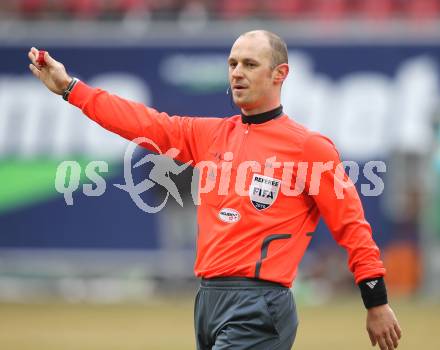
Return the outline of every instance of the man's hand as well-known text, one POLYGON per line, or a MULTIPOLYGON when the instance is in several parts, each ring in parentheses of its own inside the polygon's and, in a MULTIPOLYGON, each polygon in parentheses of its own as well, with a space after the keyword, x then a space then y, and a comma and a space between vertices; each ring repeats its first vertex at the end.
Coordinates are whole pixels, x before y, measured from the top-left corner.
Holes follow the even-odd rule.
POLYGON ((372 345, 374 346, 378 343, 381 350, 392 350, 397 348, 399 340, 401 337, 401 329, 393 311, 388 304, 378 306, 368 309, 367 320, 367 329, 372 345))
POLYGON ((39 65, 37 61, 39 51, 34 47, 29 50, 28 56, 31 62, 32 63, 28 65, 34 76, 35 76, 45 84, 48 89, 57 94, 62 95, 67 88, 72 79, 67 73, 63 65, 59 62, 55 60, 46 51, 44 58, 46 64, 43 66, 39 65))

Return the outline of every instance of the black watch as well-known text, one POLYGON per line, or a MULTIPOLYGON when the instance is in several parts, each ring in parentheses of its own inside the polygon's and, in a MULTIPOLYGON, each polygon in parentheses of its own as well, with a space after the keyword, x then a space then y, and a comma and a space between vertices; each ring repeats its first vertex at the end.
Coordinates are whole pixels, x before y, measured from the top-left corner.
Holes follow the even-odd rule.
POLYGON ((63 92, 62 97, 64 100, 68 101, 68 98, 73 88, 79 80, 78 79, 73 77, 71 81, 65 91, 63 92))

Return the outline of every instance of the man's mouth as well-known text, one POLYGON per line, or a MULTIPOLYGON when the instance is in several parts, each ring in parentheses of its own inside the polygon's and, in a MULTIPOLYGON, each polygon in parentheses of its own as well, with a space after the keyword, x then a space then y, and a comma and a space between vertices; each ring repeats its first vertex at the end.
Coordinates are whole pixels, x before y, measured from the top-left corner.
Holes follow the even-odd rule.
POLYGON ((238 85, 233 85, 233 89, 236 90, 242 90, 247 89, 247 87, 243 85, 240 85, 236 84, 238 85))

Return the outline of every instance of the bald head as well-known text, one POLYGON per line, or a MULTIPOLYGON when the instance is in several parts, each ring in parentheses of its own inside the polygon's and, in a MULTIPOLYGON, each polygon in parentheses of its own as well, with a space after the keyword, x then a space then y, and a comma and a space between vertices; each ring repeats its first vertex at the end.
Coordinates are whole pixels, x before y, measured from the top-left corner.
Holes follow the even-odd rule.
POLYGON ((276 34, 266 30, 256 30, 250 31, 242 34, 241 37, 250 36, 256 36, 256 37, 260 36, 266 39, 269 45, 271 52, 271 67, 272 69, 283 63, 288 63, 288 57, 287 46, 284 40, 276 34))

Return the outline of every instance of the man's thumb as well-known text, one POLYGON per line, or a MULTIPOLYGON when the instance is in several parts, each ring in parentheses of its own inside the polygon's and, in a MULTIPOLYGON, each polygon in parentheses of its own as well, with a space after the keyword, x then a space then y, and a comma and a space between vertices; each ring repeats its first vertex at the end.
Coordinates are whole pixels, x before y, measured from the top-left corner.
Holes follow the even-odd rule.
POLYGON ((44 60, 47 65, 52 66, 53 66, 54 63, 56 63, 56 60, 53 59, 47 51, 46 51, 44 56, 44 60))

